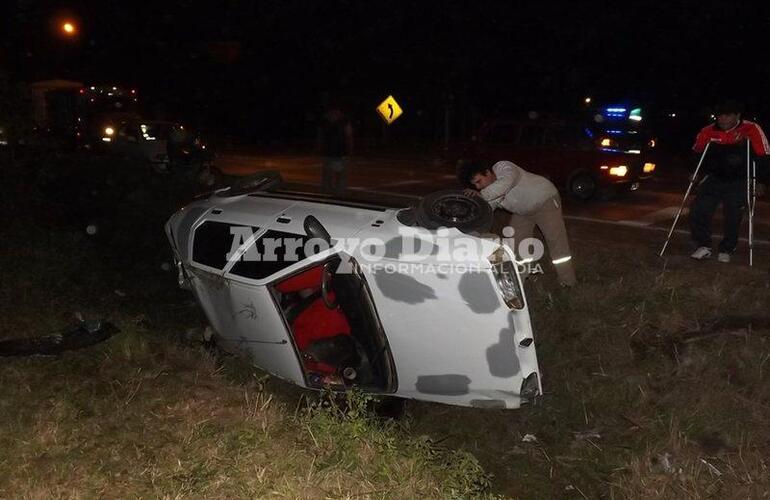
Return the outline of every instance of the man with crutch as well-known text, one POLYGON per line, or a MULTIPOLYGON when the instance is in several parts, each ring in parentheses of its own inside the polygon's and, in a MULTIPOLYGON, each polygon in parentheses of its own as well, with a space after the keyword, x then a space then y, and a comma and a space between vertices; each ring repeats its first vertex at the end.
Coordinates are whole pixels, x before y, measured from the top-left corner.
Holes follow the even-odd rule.
POLYGON ((698 183, 697 195, 690 211, 690 225, 691 235, 698 248, 690 256, 698 261, 712 256, 711 222, 718 205, 722 204, 724 223, 724 236, 718 247, 718 262, 729 263, 737 245, 739 229, 745 208, 753 209, 753 194, 755 169, 751 154, 766 156, 770 153, 770 146, 764 132, 757 124, 741 118, 741 106, 734 101, 725 101, 716 108, 716 123, 702 129, 697 136, 693 151, 702 155, 693 181, 698 183))

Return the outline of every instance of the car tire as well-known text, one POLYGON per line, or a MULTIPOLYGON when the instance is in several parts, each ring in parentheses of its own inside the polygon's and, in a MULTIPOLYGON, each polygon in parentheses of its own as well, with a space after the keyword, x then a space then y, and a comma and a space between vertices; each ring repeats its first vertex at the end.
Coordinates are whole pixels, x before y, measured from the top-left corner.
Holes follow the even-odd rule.
POLYGON ((422 199, 415 209, 416 220, 419 225, 427 229, 437 229, 441 227, 452 227, 466 233, 477 232, 487 232, 493 223, 493 211, 489 204, 479 196, 468 196, 458 190, 443 190, 429 194, 422 199))
POLYGON ((271 189, 278 186, 284 182, 280 173, 276 171, 263 171, 244 177, 238 178, 227 188, 216 194, 221 197, 232 197, 271 189))
POLYGON ((598 184, 595 178, 587 173, 584 172, 575 174, 571 177, 568 183, 568 191, 571 196, 579 200, 585 201, 594 198, 598 191, 598 184))

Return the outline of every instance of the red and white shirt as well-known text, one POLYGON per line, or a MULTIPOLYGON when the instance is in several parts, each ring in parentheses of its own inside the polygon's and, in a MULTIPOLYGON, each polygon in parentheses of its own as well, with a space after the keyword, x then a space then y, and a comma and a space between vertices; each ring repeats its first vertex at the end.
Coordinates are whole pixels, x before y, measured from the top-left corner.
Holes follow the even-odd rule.
POLYGON ((721 130, 714 124, 704 127, 698 134, 693 149, 696 153, 702 153, 708 143, 713 142, 725 145, 733 145, 738 144, 748 139, 755 154, 759 156, 765 156, 770 155, 770 145, 765 134, 759 125, 753 122, 746 120, 740 120, 737 125, 728 130, 721 130))

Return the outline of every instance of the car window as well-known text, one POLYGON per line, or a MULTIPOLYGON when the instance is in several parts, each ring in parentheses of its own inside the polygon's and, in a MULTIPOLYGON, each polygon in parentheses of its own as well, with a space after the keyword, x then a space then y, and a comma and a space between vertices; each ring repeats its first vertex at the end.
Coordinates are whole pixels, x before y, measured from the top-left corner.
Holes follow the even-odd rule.
POLYGON ((562 146, 565 144, 564 129, 561 127, 546 127, 544 130, 543 144, 547 146, 562 146))
POLYGON ((520 126, 513 124, 499 124, 492 127, 486 137, 486 142, 494 144, 515 144, 517 141, 520 126))
POLYGON ((273 230, 269 230, 260 238, 244 254, 244 258, 238 261, 230 270, 231 274, 253 279, 261 279, 272 275, 306 258, 305 245, 309 239, 306 235, 296 234, 273 230), (256 256, 260 260, 255 260, 256 256))
MULTIPOLYGON (((228 261, 228 254, 233 250, 235 238, 239 238, 243 239, 243 226, 215 221, 206 221, 198 227, 195 231, 193 242, 193 256, 192 260, 197 263, 213 268, 223 270, 228 261)), ((259 229, 255 227, 249 227, 252 234, 259 229)), ((244 242, 239 240, 235 244, 239 246, 244 242)))
POLYGON ((545 128, 541 126, 535 126, 530 125, 522 127, 522 128, 519 140, 519 145, 526 146, 540 146, 544 144, 545 128))
POLYGON ((577 149, 593 148, 593 141, 587 136, 583 130, 578 127, 567 125, 561 125, 547 128, 545 132, 545 145, 550 146, 577 149))

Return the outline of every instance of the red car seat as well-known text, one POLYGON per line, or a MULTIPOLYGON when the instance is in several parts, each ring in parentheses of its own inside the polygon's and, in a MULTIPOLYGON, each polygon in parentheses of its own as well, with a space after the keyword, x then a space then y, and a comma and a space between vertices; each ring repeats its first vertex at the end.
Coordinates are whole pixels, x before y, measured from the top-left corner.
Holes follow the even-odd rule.
MULTIPOLYGON (((333 309, 328 308, 321 297, 317 297, 304 307, 297 315, 291 324, 295 340, 300 351, 304 351, 315 341, 342 335, 350 335, 351 331, 349 323, 343 312, 337 307, 333 309)), ((310 289, 315 292, 320 290, 324 270, 323 265, 319 265, 283 281, 275 286, 280 293, 290 293, 310 289)), ((306 369, 326 373, 333 373, 337 371, 334 366, 308 359, 303 356, 306 369)), ((333 291, 329 292, 329 300, 336 301, 333 291)))

